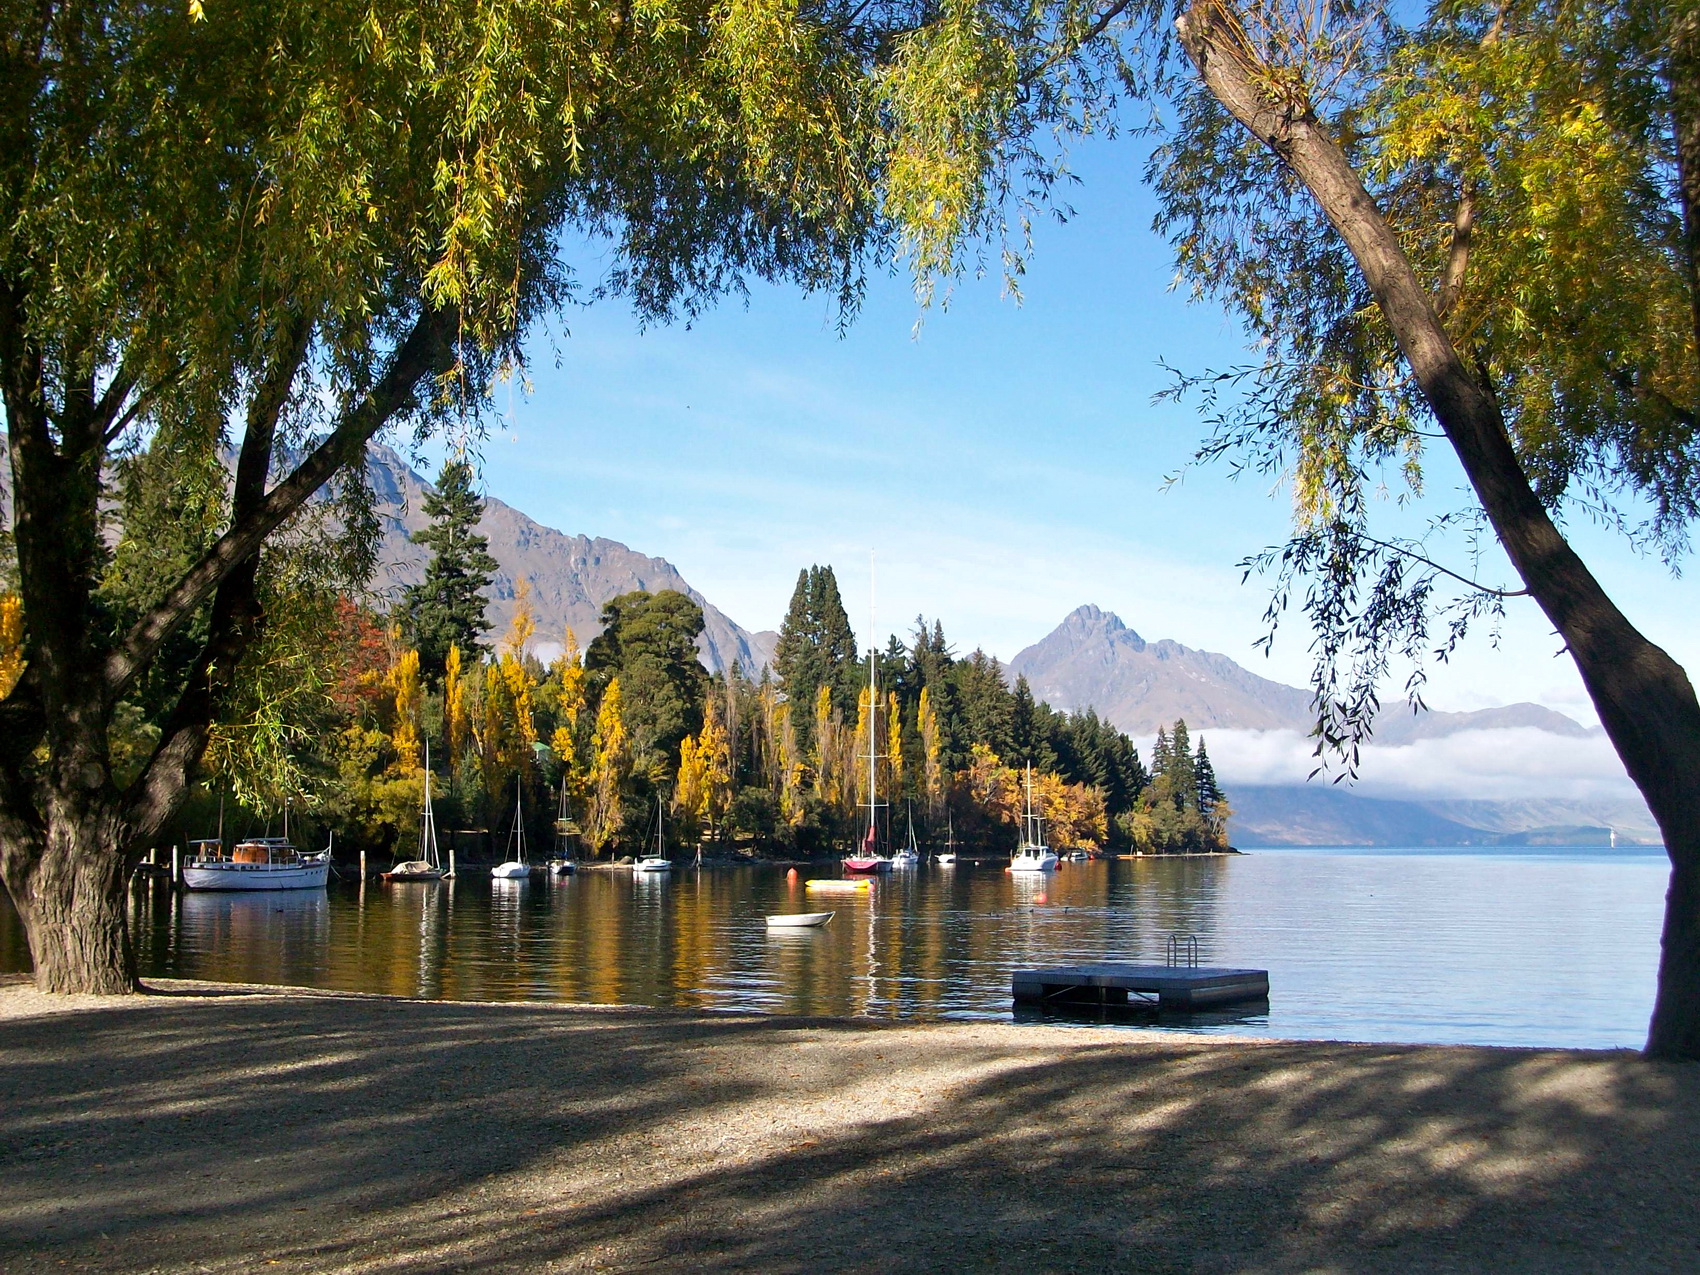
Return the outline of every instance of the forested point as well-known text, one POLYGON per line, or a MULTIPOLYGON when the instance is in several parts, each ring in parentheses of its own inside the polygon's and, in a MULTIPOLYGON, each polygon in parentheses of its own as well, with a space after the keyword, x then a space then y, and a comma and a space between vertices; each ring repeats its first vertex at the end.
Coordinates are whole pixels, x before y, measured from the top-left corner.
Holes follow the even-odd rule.
MULTIPOLYGON (((1228 809, 1202 738, 1193 746, 1184 720, 1159 733, 1148 767, 1128 736, 1089 710, 1065 713, 1035 700, 1024 677, 1010 685, 999 662, 982 651, 956 656, 939 622, 918 618, 908 644, 893 636, 878 657, 879 703, 869 705, 867 656, 860 654, 830 565, 801 572, 770 668, 709 674, 698 658, 702 608, 678 591, 625 593, 602 607, 602 631, 583 651, 569 629, 553 662, 544 664, 525 580, 510 628, 491 645, 483 598, 496 566, 475 528, 482 510, 468 465, 446 465, 426 509, 433 521, 413 538, 432 552, 423 578, 385 612, 345 594, 333 600, 334 621, 297 653, 301 683, 318 691, 294 697, 285 764, 255 766, 251 749, 214 750, 207 776, 188 802, 173 839, 205 836, 218 818, 234 833, 277 829, 287 803, 298 842, 334 836, 341 855, 414 856, 428 764, 438 825, 476 856, 506 843, 521 792, 529 842, 599 859, 640 852, 653 839, 657 806, 666 812, 666 841, 674 850, 805 858, 845 849, 865 832, 869 747, 876 755, 882 842, 904 840, 911 819, 921 844, 1000 854, 1014 849, 1025 800, 1025 768, 1032 766, 1034 804, 1056 849, 1171 854, 1225 851, 1228 809)), ((141 713, 127 717, 120 753, 143 758, 153 727, 141 713)), ((0 641, 17 638, 0 606, 0 641)))

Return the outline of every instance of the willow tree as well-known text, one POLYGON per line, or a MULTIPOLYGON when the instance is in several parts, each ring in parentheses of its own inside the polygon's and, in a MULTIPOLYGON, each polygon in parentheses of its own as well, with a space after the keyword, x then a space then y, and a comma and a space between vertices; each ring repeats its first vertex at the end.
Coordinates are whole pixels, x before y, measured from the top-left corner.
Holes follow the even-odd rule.
POLYGON ((1113 123, 1118 92, 1152 99, 1159 140, 1148 170, 1182 276, 1241 320, 1259 356, 1252 366, 1182 377, 1178 388, 1199 393, 1212 431, 1199 452, 1288 477, 1297 521, 1291 542, 1260 559, 1278 575, 1272 617, 1297 593, 1315 630, 1319 746, 1352 763, 1380 708, 1380 684, 1401 665, 1419 702, 1424 662, 1449 652, 1475 621, 1526 597, 1541 609, 1575 663, 1607 734, 1660 826, 1672 866, 1649 1053, 1700 1058, 1700 705, 1685 670, 1635 628, 1564 532, 1567 514, 1599 518, 1676 561, 1700 506, 1700 12, 1691 0, 1440 0, 1425 11, 1362 0, 1138 0, 1022 6, 964 0, 908 42, 889 85, 901 130, 890 193, 926 285, 971 263, 964 246, 1014 225, 1010 213, 1040 206, 1059 165, 1047 139, 1113 123), (1428 448, 1439 442, 1463 469, 1472 498, 1417 536, 1393 534, 1373 522, 1373 493, 1384 481, 1420 493, 1428 448), (1496 538, 1518 580, 1503 588, 1478 579, 1467 538, 1478 531, 1496 538))
POLYGON ((361 460, 380 429, 474 428, 494 378, 519 372, 527 327, 570 296, 576 277, 558 245, 590 236, 613 250, 598 292, 625 294, 646 320, 692 312, 751 277, 786 278, 854 302, 857 257, 872 235, 860 81, 886 7, 804 15, 788 3, 660 0, 638 6, 535 0, 282 0, 248 3, 32 2, 0 5, 0 392, 7 430, 24 671, 0 706, 0 872, 25 927, 41 989, 119 993, 135 985, 124 915, 126 865, 178 811, 213 733, 239 700, 266 716, 264 638, 289 602, 274 549, 311 509, 333 501, 346 552, 330 572, 357 578, 373 551, 361 460), (152 742, 129 767, 114 759, 114 721, 143 705, 152 742), (143 513, 188 491, 194 516, 153 519, 167 534, 143 535, 143 513))

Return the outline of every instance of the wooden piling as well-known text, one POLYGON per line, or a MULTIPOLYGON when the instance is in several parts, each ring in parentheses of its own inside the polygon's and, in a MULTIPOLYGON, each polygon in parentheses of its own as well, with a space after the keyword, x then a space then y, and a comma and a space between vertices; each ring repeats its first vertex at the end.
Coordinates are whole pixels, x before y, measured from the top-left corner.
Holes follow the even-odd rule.
POLYGON ((367 856, 366 852, 363 848, 359 854, 359 872, 361 881, 364 882, 367 878, 367 856))
POLYGON ((181 870, 180 847, 174 843, 172 850, 171 873, 171 881, 173 888, 180 888, 182 881, 181 870))

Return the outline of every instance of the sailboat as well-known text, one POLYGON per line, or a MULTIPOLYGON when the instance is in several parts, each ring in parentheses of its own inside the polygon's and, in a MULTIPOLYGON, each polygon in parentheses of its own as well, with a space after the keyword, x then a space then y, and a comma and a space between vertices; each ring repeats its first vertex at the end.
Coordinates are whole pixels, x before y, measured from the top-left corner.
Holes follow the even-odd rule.
POLYGON ((954 849, 953 834, 953 826, 950 814, 947 809, 947 842, 944 850, 934 856, 934 861, 941 865, 955 865, 957 857, 954 849))
MULTIPOLYGON (((879 716, 877 686, 876 648, 870 644, 869 665, 869 703, 868 726, 869 730, 868 777, 868 824, 860 853, 847 856, 841 861, 844 869, 856 873, 889 872, 894 865, 891 858, 877 854, 877 741, 879 716)), ((870 623, 870 639, 874 628, 870 623)))
POLYGON ((671 861, 665 856, 663 838, 663 805, 661 797, 658 793, 657 804, 657 817, 655 849, 653 853, 639 858, 632 867, 635 872, 646 873, 670 872, 672 868, 671 861))
POLYGON ((1055 870, 1059 857, 1043 843, 1040 817, 1033 811, 1031 764, 1026 767, 1026 808, 1023 821, 1022 841, 1012 859, 1009 868, 1010 872, 1034 872, 1055 870))
POLYGON ((553 875, 560 876, 568 875, 576 871, 576 861, 570 853, 568 841, 569 835, 568 830, 570 823, 568 816, 567 790, 564 775, 560 787, 558 815, 555 825, 556 835, 556 855, 548 861, 548 869, 553 875))
POLYGON ((893 868, 912 868, 919 865, 920 859, 913 823, 912 808, 908 811, 907 844, 892 855, 893 868))
POLYGON ((385 882, 437 882, 444 878, 432 802, 429 745, 427 740, 425 747, 424 784, 419 841, 419 855, 416 859, 395 864, 390 871, 380 874, 385 882))
POLYGON ((516 774, 516 813, 508 844, 509 858, 492 869, 492 878, 503 880, 526 880, 531 876, 531 868, 526 859, 521 796, 522 777, 516 774))

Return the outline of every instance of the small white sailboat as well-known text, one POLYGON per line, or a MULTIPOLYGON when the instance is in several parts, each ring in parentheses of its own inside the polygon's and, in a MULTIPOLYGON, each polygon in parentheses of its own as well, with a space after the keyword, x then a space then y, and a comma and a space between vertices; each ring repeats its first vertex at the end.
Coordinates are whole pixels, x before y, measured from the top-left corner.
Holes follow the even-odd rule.
MULTIPOLYGON (((867 829, 859 853, 852 853, 841 860, 842 867, 848 872, 861 874, 890 872, 895 865, 893 857, 879 855, 877 847, 877 813, 879 806, 877 787, 878 732, 880 717, 878 709, 876 648, 870 643, 868 690, 869 716, 867 829)), ((872 607, 870 598, 870 635, 874 630, 872 607)))
POLYGON ((766 923, 769 928, 779 929, 800 928, 812 928, 822 926, 829 922, 835 914, 830 912, 810 913, 776 914, 766 916, 766 923))
POLYGON ((656 843, 654 852, 639 858, 633 865, 634 872, 643 873, 663 873, 670 872, 673 866, 670 860, 665 856, 663 838, 664 813, 662 799, 658 793, 657 807, 656 843))
POLYGON ((913 824, 912 807, 908 814, 907 844, 891 855, 892 868, 914 868, 919 865, 921 858, 918 849, 913 824))
POLYGON ((947 841, 945 849, 934 856, 934 860, 938 865, 951 866, 956 863, 957 857, 954 850, 953 833, 953 823, 950 815, 947 810, 947 841))
POLYGON ((1026 809, 1023 822, 1022 841, 1012 859, 1008 870, 1013 873, 1040 872, 1054 870, 1059 862, 1058 856, 1043 842, 1041 818, 1033 811, 1031 764, 1026 768, 1026 809))
POLYGON ((521 777, 516 774, 516 811, 508 846, 509 858, 492 869, 492 878, 499 880, 529 880, 532 871, 526 857, 521 798, 521 777))
POLYGON ((548 861, 547 868, 552 875, 563 876, 572 874, 577 868, 576 860, 570 852, 568 831, 571 826, 568 816, 567 789, 564 775, 560 787, 558 813, 555 824, 556 840, 556 855, 548 861))
POLYGON ((424 783, 419 842, 419 858, 394 864, 389 871, 379 875, 385 882, 434 882, 442 880, 445 874, 442 867, 432 801, 429 745, 427 740, 425 747, 424 783))

